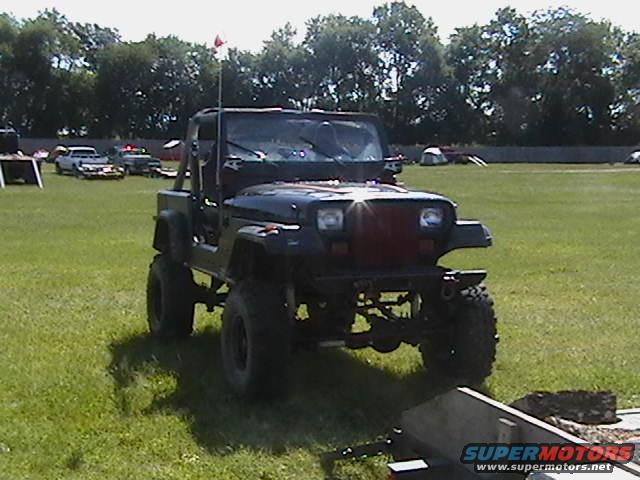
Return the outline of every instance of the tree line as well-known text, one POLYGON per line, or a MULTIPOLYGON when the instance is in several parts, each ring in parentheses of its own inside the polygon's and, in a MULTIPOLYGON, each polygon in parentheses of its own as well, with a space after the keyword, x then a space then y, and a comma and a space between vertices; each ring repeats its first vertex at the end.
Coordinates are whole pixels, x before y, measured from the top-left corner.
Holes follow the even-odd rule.
MULTIPOLYGON (((257 53, 231 48, 223 62, 223 92, 226 106, 281 106, 289 108, 369 111, 381 116, 394 143, 431 143, 533 145, 637 144, 640 140, 640 36, 566 8, 544 10, 525 16, 508 7, 498 10, 490 22, 456 29, 445 45, 440 41, 435 23, 416 8, 400 1, 375 7, 370 18, 325 15, 309 19, 301 41, 290 24, 276 30, 257 53)), ((34 18, 21 20, 0 13, 0 124, 12 125, 24 135, 38 137, 66 136, 170 138, 183 135, 189 116, 202 107, 216 105, 218 73, 221 64, 213 48, 183 41, 174 36, 160 37, 151 34, 142 42, 124 42, 116 29, 93 24, 73 22, 56 10, 46 10, 34 18)))

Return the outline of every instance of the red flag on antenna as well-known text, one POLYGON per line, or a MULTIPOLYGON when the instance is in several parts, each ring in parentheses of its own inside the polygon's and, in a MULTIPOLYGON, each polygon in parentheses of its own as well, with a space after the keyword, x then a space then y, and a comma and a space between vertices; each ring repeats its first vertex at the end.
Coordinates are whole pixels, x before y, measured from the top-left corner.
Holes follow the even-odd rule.
POLYGON ((214 40, 214 46, 216 49, 221 47, 225 43, 220 36, 221 35, 216 35, 215 39, 214 40))

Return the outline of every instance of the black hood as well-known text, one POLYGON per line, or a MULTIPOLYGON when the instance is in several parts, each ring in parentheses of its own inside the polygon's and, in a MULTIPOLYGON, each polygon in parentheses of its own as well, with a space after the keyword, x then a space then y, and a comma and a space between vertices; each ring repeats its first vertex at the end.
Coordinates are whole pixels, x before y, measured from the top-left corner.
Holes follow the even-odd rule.
POLYGON ((439 194, 408 190, 402 187, 374 182, 359 183, 331 181, 319 181, 315 182, 278 182, 256 185, 243 189, 234 197, 224 202, 235 210, 234 214, 248 218, 252 218, 257 220, 278 221, 286 223, 297 222, 304 222, 308 212, 319 203, 349 204, 355 202, 444 202, 454 206, 450 200, 439 194))

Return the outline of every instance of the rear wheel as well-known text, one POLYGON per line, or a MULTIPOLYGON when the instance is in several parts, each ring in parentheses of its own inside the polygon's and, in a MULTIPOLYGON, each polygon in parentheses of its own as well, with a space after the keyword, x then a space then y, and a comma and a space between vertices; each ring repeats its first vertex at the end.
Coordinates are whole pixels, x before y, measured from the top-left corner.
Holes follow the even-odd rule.
POLYGON ((429 373, 437 378, 450 380, 471 385, 479 385, 490 375, 495 358, 498 338, 496 326, 497 321, 493 306, 493 302, 483 285, 465 288, 450 303, 449 315, 441 319, 445 330, 436 334, 431 334, 420 346, 423 361, 429 373))
POLYGON ((282 291, 273 285, 258 280, 246 280, 232 288, 225 302, 221 341, 222 358, 225 376, 232 389, 238 394, 249 399, 269 399, 282 395, 287 387, 288 362, 291 349, 291 337, 289 321, 282 291))
POLYGON ((182 338, 187 337, 192 333, 195 302, 194 293, 196 288, 191 270, 180 264, 173 262, 163 253, 155 257, 150 267, 147 286, 147 313, 149 328, 153 335, 164 338, 182 338))

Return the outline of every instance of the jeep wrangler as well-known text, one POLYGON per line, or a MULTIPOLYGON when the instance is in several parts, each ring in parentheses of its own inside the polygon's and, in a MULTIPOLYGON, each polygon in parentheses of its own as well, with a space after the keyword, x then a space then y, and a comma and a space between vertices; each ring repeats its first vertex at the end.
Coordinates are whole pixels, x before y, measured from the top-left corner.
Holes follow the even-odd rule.
POLYGON ((209 311, 222 306, 221 354, 225 377, 232 390, 245 398, 271 398, 286 391, 288 364, 295 351, 323 347, 369 348, 389 353, 405 342, 419 348, 427 371, 448 381, 477 384, 491 373, 497 343, 496 320, 492 302, 483 284, 485 270, 458 271, 437 264, 441 257, 454 249, 491 246, 491 232, 479 222, 457 219, 455 203, 442 195, 410 190, 396 184, 395 176, 402 169, 400 160, 390 157, 388 143, 378 118, 363 113, 306 112, 281 109, 209 108, 191 117, 174 188, 159 192, 153 247, 158 251, 150 267, 147 288, 148 321, 151 334, 165 338, 187 337, 192 333, 195 303, 203 303, 209 311), (211 277, 210 285, 197 285, 192 274, 194 270, 211 277), (198 139, 203 128, 211 128, 213 142, 198 139), (355 316, 362 318, 354 329, 355 316))

